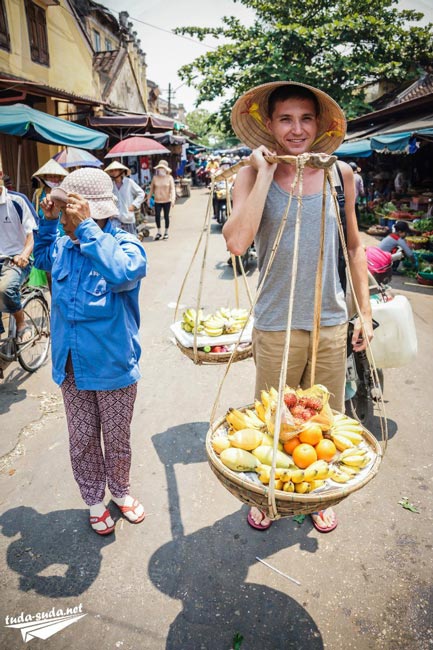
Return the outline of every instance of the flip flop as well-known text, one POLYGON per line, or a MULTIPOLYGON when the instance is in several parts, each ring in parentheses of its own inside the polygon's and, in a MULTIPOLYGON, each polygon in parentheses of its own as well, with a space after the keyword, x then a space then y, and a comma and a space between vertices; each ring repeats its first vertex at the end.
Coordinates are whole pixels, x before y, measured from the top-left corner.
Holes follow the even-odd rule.
POLYGON ((123 515, 130 523, 137 524, 144 520, 146 514, 143 512, 141 516, 136 519, 131 519, 128 515, 129 511, 137 515, 136 510, 141 504, 135 498, 131 506, 123 506, 119 505, 117 506, 120 510, 123 515))
POLYGON ((317 524, 312 515, 314 515, 318 516, 322 518, 323 510, 320 511, 311 514, 311 519, 313 524, 316 529, 317 530, 322 533, 326 533, 330 532, 336 528, 338 524, 338 520, 336 515, 334 512, 334 521, 332 525, 327 527, 322 527, 317 524))
POLYGON ((254 519, 252 518, 251 511, 250 511, 247 516, 247 521, 250 526, 255 529, 263 531, 268 529, 272 524, 273 523, 270 519, 269 523, 262 525, 261 521, 259 524, 255 523, 254 519))
POLYGON ((112 515, 107 508, 101 517, 94 516, 90 516, 89 520, 92 528, 97 534, 102 535, 107 535, 113 532, 115 528, 115 525, 109 527, 106 522, 106 519, 112 515), (101 530, 94 528, 94 524, 98 524, 103 522, 106 528, 101 530))

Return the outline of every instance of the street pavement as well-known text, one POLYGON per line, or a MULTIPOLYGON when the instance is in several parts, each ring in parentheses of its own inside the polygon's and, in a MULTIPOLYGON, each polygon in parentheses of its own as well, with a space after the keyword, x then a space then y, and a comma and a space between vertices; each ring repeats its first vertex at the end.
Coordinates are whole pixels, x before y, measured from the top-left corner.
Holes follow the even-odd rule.
MULTIPOLYGON (((142 501, 149 516, 136 527, 120 519, 112 501, 108 504, 117 521, 115 534, 101 539, 88 526, 88 512, 81 500, 70 469, 65 419, 59 389, 52 383, 49 364, 30 376, 13 363, 0 386, 1 475, 0 558, 1 568, 0 649, 21 649, 25 641, 19 629, 3 627, 7 621, 75 608, 85 615, 47 639, 31 638, 32 649, 229 650, 237 633, 243 636, 242 650, 426 650, 432 648, 432 453, 432 332, 433 292, 396 277, 395 287, 409 298, 413 308, 419 342, 418 360, 401 369, 386 370, 384 391, 389 429, 388 447, 377 478, 338 505, 339 526, 330 534, 317 533, 308 517, 300 524, 289 518, 276 522, 267 532, 254 531, 246 524, 247 509, 219 483, 205 461, 205 440, 210 414, 224 367, 195 365, 173 344, 170 328, 179 291, 203 224, 208 195, 205 189, 192 189, 191 197, 177 200, 168 241, 153 241, 154 223, 144 244, 149 258, 149 271, 141 290, 142 372, 132 429, 133 465, 131 475, 131 493, 142 501), (398 502, 406 496, 419 512, 404 509, 398 502), (258 561, 258 557, 301 584, 297 584, 258 561)), ((234 306, 234 284, 220 227, 212 223, 202 297, 204 307, 234 306)), ((233 365, 224 383, 218 411, 252 402, 254 367, 251 359, 233 365)), ((190 306, 196 303, 201 256, 187 281, 181 304, 190 306)), ((258 273, 254 267, 247 276, 254 289, 258 273)), ((248 305, 241 290, 241 303, 248 305)))

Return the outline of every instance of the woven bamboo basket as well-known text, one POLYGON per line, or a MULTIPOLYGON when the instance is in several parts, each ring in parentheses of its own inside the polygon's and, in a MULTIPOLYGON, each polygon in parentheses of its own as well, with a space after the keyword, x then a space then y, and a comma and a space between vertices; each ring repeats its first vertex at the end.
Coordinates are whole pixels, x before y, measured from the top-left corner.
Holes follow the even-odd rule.
MULTIPOLYGON (((364 429, 364 437, 366 442, 375 454, 373 463, 364 477, 351 484, 346 483, 339 486, 307 494, 289 493, 275 489, 275 497, 279 517, 288 517, 299 514, 310 514, 337 504, 354 492, 360 489, 375 477, 378 472, 383 454, 381 446, 374 436, 368 430, 364 429)), ((240 474, 229 469, 224 465, 211 446, 212 439, 215 434, 225 423, 225 416, 216 421, 208 431, 206 439, 206 449, 209 465, 221 484, 240 501, 268 513, 268 501, 269 487, 256 484, 242 478, 240 474)), ((254 404, 238 409, 254 408, 254 404)))
MULTIPOLYGON (((195 356, 194 349, 183 346, 177 339, 176 343, 179 348, 188 358, 192 360, 198 365, 225 364, 229 361, 232 356, 232 352, 222 353, 215 353, 209 352, 209 353, 198 350, 195 356)), ((240 361, 252 357, 252 344, 235 350, 233 356, 232 362, 240 361)))

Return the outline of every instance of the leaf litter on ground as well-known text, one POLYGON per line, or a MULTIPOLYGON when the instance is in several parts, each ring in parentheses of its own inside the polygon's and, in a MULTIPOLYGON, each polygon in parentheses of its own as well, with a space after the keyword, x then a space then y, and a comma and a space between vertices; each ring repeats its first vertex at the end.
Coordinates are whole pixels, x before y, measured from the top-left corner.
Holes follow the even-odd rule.
POLYGON ((411 503, 409 502, 408 497, 403 496, 399 502, 397 503, 403 507, 403 508, 415 513, 419 514, 419 510, 411 503))

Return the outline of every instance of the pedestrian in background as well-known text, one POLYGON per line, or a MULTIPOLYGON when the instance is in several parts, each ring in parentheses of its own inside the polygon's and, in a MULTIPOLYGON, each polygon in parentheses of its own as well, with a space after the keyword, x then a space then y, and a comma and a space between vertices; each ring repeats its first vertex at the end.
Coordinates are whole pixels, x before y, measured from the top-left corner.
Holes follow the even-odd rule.
POLYGON ((349 164, 352 169, 354 174, 355 190, 355 211, 358 227, 360 223, 360 210, 359 206, 361 199, 365 197, 365 192, 363 179, 361 175, 361 168, 354 162, 350 162, 349 164))
POLYGON ((114 502, 130 523, 140 523, 145 517, 143 506, 130 495, 129 477, 131 461, 130 426, 140 373, 139 362, 141 351, 138 334, 140 321, 139 302, 140 281, 146 274, 146 257, 144 249, 136 237, 114 226, 111 219, 118 215, 111 181, 104 171, 92 168, 83 168, 70 174, 41 204, 45 218, 36 237, 34 255, 37 266, 52 273, 52 315, 51 319, 53 380, 61 387, 68 424, 70 455, 74 476, 84 501, 90 507, 90 523, 96 534, 105 535, 113 532, 115 524, 104 502, 107 484, 114 502), (57 227, 60 214, 66 236, 59 236, 57 227))
MULTIPOLYGON (((267 278, 263 279, 282 218, 286 211, 296 172, 294 165, 281 163, 269 164, 264 157, 271 154, 297 156, 308 152, 332 154, 344 140, 346 125, 344 114, 336 102, 322 91, 299 83, 282 81, 264 84, 252 89, 236 101, 232 111, 232 122, 235 134, 253 150, 248 164, 237 175, 233 193, 233 212, 223 229, 228 248, 234 255, 242 255, 252 242, 256 244, 261 292, 254 311, 253 354, 256 367, 255 395, 259 399, 261 390, 278 386, 286 338, 287 319, 298 199, 295 191, 283 234, 267 278)), ((315 290, 322 216, 324 170, 306 166, 304 170, 301 199, 303 207, 299 246, 300 252, 294 298, 290 345, 286 382, 290 387, 307 389, 311 384, 312 341, 314 324, 315 290)), ((315 381, 327 387, 330 393, 330 406, 343 413, 347 348, 348 313, 338 268, 339 240, 335 208, 329 187, 326 191, 326 219, 322 289, 321 316, 315 381)), ((355 200, 353 173, 348 164, 338 162, 344 183, 347 246, 354 287, 364 321, 364 331, 358 318, 355 323, 352 344, 354 351, 364 350, 373 335, 365 253, 360 240, 354 208, 355 200)), ((332 508, 312 514, 313 523, 320 532, 332 531, 338 523, 332 508)), ((252 508, 248 516, 249 525, 262 531, 273 523, 258 508, 252 508)))
POLYGON ((104 170, 111 178, 113 182, 113 192, 118 202, 118 216, 114 218, 114 225, 117 226, 130 233, 136 235, 136 213, 139 212, 142 204, 145 199, 145 195, 143 189, 134 181, 128 177, 130 169, 118 161, 114 161, 104 170))
POLYGON ((176 199, 176 193, 174 181, 171 175, 171 170, 168 164, 165 160, 161 160, 154 169, 155 173, 151 182, 148 198, 149 208, 152 197, 154 198, 155 218, 157 229, 155 240, 168 240, 168 235, 170 223, 170 209, 174 207, 176 199), (163 236, 161 232, 161 212, 164 217, 165 231, 163 236))
POLYGON ((0 334, 4 333, 1 312, 11 313, 15 320, 18 344, 25 343, 31 338, 32 328, 26 321, 21 301, 21 287, 29 275, 32 267, 31 259, 34 243, 34 232, 37 227, 37 216, 32 205, 26 196, 7 189, 3 183, 3 174, 0 170, 0 334))

